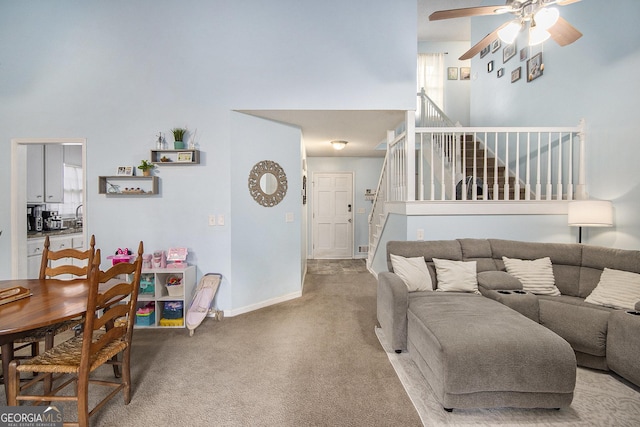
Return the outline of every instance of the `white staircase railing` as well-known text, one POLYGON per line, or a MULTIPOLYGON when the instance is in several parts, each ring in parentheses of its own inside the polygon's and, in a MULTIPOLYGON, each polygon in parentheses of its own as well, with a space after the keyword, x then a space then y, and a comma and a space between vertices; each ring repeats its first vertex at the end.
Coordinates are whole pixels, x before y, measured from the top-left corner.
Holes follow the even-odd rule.
POLYGON ((584 159, 585 146, 584 121, 573 127, 463 127, 455 125, 423 92, 417 94, 420 98, 419 114, 408 110, 404 123, 387 134, 387 152, 369 219, 369 245, 368 262, 372 262, 388 212, 385 202, 419 202, 476 201, 480 203, 532 201, 564 201, 586 198, 584 159))

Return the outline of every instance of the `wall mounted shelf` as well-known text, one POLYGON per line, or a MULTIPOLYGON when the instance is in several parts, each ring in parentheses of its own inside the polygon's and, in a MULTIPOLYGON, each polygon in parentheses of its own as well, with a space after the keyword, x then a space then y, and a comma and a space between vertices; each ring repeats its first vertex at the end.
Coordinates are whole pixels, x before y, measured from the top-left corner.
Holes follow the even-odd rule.
POLYGON ((110 196, 145 196, 158 194, 158 184, 159 180, 157 176, 98 176, 99 189, 98 193, 110 196))
POLYGON ((164 150, 151 150, 151 163, 164 166, 178 166, 195 165, 200 163, 200 151, 196 149, 168 149, 164 150), (162 160, 164 157, 165 161, 162 160))

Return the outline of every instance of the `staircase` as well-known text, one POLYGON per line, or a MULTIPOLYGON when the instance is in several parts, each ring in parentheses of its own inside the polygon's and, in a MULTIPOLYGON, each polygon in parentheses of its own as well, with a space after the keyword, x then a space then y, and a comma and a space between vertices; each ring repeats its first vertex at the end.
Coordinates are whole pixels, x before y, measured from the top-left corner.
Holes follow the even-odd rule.
MULTIPOLYGON (((482 142, 477 140, 474 142, 473 135, 468 134, 463 136, 460 146, 461 164, 464 165, 464 176, 475 179, 477 189, 475 195, 477 200, 525 200, 525 191, 524 186, 517 185, 520 189, 516 199, 516 178, 510 174, 506 180, 505 166, 501 165, 499 160, 491 153, 485 149, 482 142), (505 190, 507 191, 508 197, 505 197, 505 190), (486 171, 484 167, 486 160, 486 171), (497 190, 497 197, 494 196, 497 190), (505 187, 505 182, 509 183, 505 187)), ((472 186, 471 179, 464 183, 462 195, 466 194, 466 200, 473 199, 474 193, 472 186), (467 187, 465 194, 464 187, 467 187), (467 188, 469 184, 472 188, 467 188)), ((457 200, 461 199, 458 194, 457 200)))

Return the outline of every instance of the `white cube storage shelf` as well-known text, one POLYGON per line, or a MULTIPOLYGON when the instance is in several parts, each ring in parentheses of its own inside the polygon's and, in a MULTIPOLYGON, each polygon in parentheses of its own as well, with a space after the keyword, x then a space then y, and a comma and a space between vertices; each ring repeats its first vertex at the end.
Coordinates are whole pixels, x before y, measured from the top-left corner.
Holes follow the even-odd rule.
POLYGON ((135 328, 182 328, 186 327, 184 319, 189 305, 193 296, 196 283, 196 267, 192 265, 184 268, 161 268, 143 269, 141 277, 140 291, 138 297, 137 308, 143 308, 153 302, 155 306, 154 313, 150 314, 149 317, 136 315, 135 328), (182 302, 182 316, 178 318, 172 318, 168 319, 163 317, 165 305, 174 302, 182 302), (166 282, 173 277, 181 279, 181 285, 173 285, 171 291, 167 290, 166 282))

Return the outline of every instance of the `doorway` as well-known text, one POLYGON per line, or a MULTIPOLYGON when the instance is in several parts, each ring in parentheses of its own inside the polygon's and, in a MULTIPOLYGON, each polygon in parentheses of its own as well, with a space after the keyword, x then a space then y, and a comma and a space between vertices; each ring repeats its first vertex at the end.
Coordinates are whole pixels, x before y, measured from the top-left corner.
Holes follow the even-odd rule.
MULTIPOLYGON (((27 149, 29 145, 37 144, 80 145, 83 176, 82 197, 83 212, 87 212, 86 197, 86 138, 16 138, 11 140, 11 249, 11 278, 16 279, 27 277, 27 218, 26 214, 27 198, 27 149)), ((82 235, 86 243, 87 227, 85 218, 82 235)))
POLYGON ((312 243, 314 259, 349 259, 353 257, 353 172, 336 172, 330 173, 314 172, 312 176, 313 192, 313 200, 312 243))

